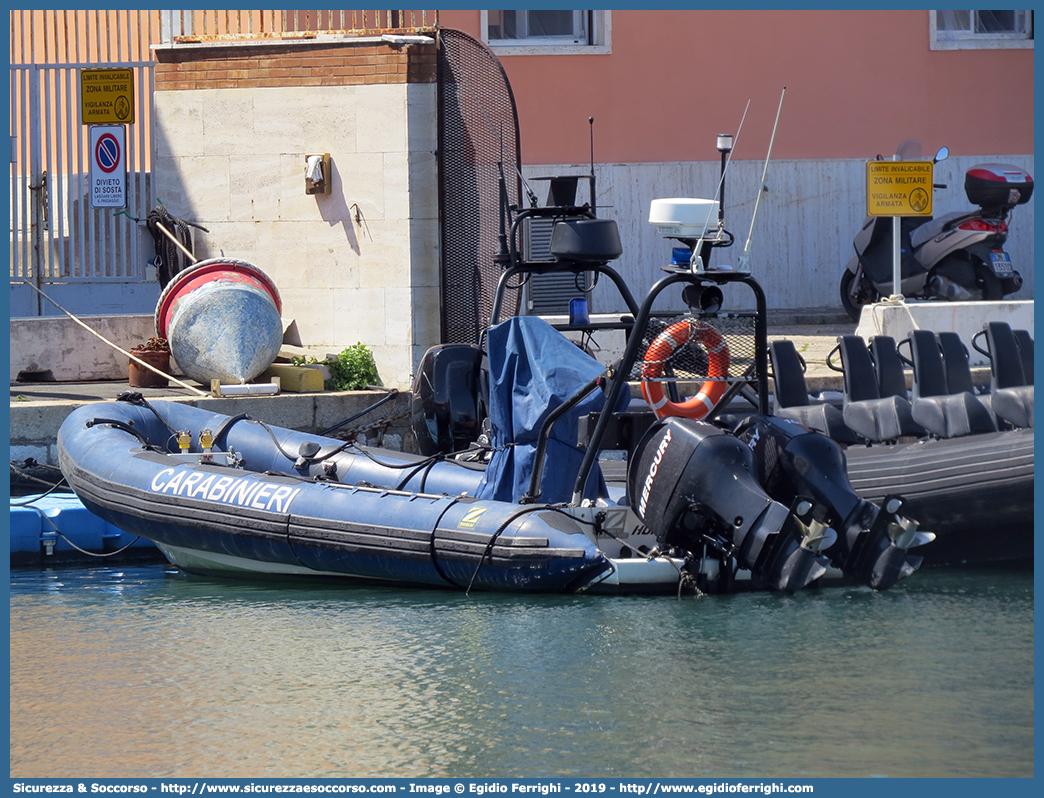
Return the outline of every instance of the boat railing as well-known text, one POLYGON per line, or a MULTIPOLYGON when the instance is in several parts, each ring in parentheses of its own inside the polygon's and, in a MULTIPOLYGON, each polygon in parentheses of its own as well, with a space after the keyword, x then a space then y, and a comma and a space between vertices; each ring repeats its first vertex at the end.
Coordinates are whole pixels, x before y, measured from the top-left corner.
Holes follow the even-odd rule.
MULTIPOLYGON (((592 273, 608 278, 616 287, 628 311, 615 319, 595 321, 588 319, 552 324, 562 332, 576 331, 623 330, 626 343, 622 358, 608 366, 603 378, 581 388, 567 403, 571 407, 599 387, 606 393, 602 410, 584 426, 586 452, 574 488, 572 504, 579 504, 586 484, 600 450, 617 446, 606 438, 624 392, 631 382, 659 382, 675 401, 679 387, 692 382, 718 381, 726 385, 704 419, 712 420, 739 395, 743 395, 759 412, 768 414, 768 361, 765 295, 761 287, 749 273, 719 270, 694 271, 689 266, 665 267, 666 273, 638 303, 622 275, 597 253, 561 257, 548 261, 531 261, 518 251, 519 232, 526 219, 549 218, 564 222, 597 218, 591 206, 571 204, 527 208, 514 211, 504 232, 500 260, 504 267, 494 294, 490 325, 498 322, 505 294, 533 274, 567 273, 592 273), (688 355, 675 356, 670 362, 649 363, 648 354, 657 338, 678 323, 696 323, 711 328, 722 338, 727 356, 727 367, 709 375, 707 349, 693 348, 688 355), (699 299, 734 283, 745 285, 755 294, 754 311, 723 312, 717 307, 702 307, 699 299), (652 309, 658 298, 674 285, 688 291, 689 313, 667 314, 652 309)), ((569 409, 565 408, 547 418, 538 436, 538 472, 553 424, 569 409)), ((525 501, 538 501, 540 473, 534 473, 525 501)))
MULTIPOLYGON (((653 306, 657 298, 670 286, 691 285, 702 287, 713 285, 744 284, 754 292, 756 305, 755 313, 733 314, 707 313, 694 314, 691 318, 715 325, 727 320, 731 326, 734 320, 737 326, 723 336, 725 343, 743 341, 742 347, 750 353, 737 364, 736 371, 720 377, 726 384, 725 390, 703 418, 710 422, 740 394, 745 392, 759 413, 769 414, 767 374, 768 370, 766 305, 764 293, 760 285, 750 274, 741 272, 709 271, 696 274, 685 268, 670 272, 658 281, 647 294, 636 315, 623 356, 613 371, 607 386, 605 403, 589 435, 587 449, 575 483, 572 500, 575 505, 580 503, 585 485, 597 458, 622 392, 631 380, 643 378, 645 363, 644 355, 659 332, 652 336, 653 306), (744 330, 736 335, 736 329, 744 330)), ((706 375, 698 378, 706 381, 706 375)))

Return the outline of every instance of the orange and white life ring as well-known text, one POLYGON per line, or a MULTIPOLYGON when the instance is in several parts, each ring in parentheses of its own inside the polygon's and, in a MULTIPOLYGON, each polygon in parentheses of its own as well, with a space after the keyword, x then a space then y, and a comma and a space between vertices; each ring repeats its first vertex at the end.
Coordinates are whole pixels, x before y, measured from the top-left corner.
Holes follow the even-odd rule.
POLYGON ((725 392, 727 386, 723 378, 727 377, 730 359, 728 347, 722 335, 712 326, 703 322, 685 320, 671 325, 654 340, 645 353, 641 387, 642 395, 657 417, 679 416, 697 419, 704 417, 725 392), (667 399, 662 384, 658 379, 664 375, 664 365, 673 352, 690 341, 699 342, 707 352, 709 361, 707 377, 696 396, 677 404, 667 399))

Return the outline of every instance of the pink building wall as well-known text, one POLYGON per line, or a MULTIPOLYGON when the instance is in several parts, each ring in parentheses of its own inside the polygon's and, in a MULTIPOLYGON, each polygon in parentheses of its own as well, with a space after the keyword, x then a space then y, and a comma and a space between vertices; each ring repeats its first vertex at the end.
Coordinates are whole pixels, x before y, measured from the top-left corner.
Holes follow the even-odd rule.
MULTIPOLYGON (((927 10, 853 11, 716 11, 688 10, 654 11, 613 10, 610 55, 501 56, 517 101, 524 163, 585 163, 589 156, 588 116, 595 117, 595 159, 600 163, 714 160, 714 136, 736 131, 748 98, 750 107, 735 158, 764 158, 783 86, 786 94, 772 155, 774 159, 867 158, 890 153, 903 138, 920 138, 927 154, 946 144, 954 155, 1032 154, 1034 146, 1033 49, 938 51, 929 49, 929 15, 927 10)), ((441 11, 440 23, 480 36, 479 11, 441 11)))

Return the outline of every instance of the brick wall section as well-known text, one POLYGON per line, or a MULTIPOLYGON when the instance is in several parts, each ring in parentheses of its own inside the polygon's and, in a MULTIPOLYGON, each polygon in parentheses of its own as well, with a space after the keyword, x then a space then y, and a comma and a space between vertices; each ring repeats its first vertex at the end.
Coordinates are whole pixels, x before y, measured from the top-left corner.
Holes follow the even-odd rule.
POLYGON ((263 45, 236 44, 178 48, 158 48, 154 52, 157 63, 154 71, 156 91, 300 86, 335 86, 422 83, 433 83, 436 79, 436 49, 434 44, 416 44, 400 47, 377 43, 360 43, 347 42, 335 44, 263 45))

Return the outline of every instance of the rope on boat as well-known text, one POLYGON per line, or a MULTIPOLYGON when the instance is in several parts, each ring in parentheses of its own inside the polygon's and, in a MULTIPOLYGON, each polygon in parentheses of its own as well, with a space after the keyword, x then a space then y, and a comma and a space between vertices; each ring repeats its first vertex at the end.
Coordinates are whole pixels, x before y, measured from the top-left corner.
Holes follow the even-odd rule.
POLYGON ((332 432, 350 423, 375 410, 384 404, 397 397, 400 392, 396 389, 390 389, 386 395, 373 404, 352 416, 336 424, 319 431, 318 434, 323 435, 328 435, 332 432))
POLYGON ((140 539, 140 535, 136 536, 127 544, 119 549, 109 552, 100 553, 87 550, 82 548, 77 545, 61 532, 51 519, 41 508, 34 506, 31 501, 25 505, 38 512, 41 517, 49 524, 57 536, 69 544, 72 548, 81 553, 88 556, 102 558, 110 557, 122 553, 132 546, 140 539))
POLYGON ((465 591, 465 595, 470 595, 470 591, 474 584, 479 572, 487 557, 492 561, 492 551, 496 541, 503 532, 518 518, 525 514, 548 509, 545 505, 529 505, 510 515, 490 537, 485 549, 482 554, 465 591))
MULTIPOLYGON (((42 479, 22 470, 14 461, 10 461, 10 468, 19 478, 44 485, 48 486, 48 490, 44 493, 34 498, 33 501, 47 495, 61 488, 66 481, 63 475, 56 484, 42 479)), ((35 460, 31 459, 23 462, 23 467, 30 467, 36 464, 35 460)), ((20 503, 14 502, 11 506, 23 506, 31 502, 20 503)))
MULTIPOLYGON (((438 529, 438 521, 432 529, 429 539, 429 557, 433 566, 440 577, 450 585, 454 587, 462 587, 458 583, 451 579, 443 570, 438 560, 436 545, 436 536, 438 529)), ((459 496, 453 497, 443 514, 464 498, 464 493, 459 496)))
POLYGON ((496 541, 503 532, 518 518, 525 514, 540 511, 556 512, 562 514, 578 523, 582 523, 591 526, 597 526, 594 522, 579 518, 557 507, 549 505, 528 505, 509 516, 491 536, 465 591, 465 595, 469 595, 481 568, 487 557, 492 561, 492 551, 496 541))

